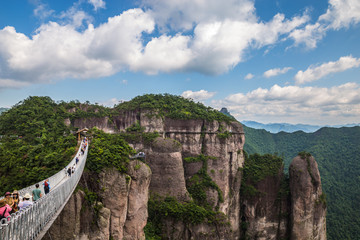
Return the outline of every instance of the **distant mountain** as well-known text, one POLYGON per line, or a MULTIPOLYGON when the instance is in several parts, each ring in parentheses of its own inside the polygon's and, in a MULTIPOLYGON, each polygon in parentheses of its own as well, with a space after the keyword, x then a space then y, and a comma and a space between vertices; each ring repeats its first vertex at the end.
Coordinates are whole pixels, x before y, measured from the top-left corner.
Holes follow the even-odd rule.
POLYGON ((318 126, 318 125, 297 124, 279 123, 273 123, 265 124, 253 121, 242 121, 242 123, 248 127, 254 128, 257 129, 263 129, 270 132, 271 133, 277 133, 282 131, 285 132, 292 133, 298 131, 302 131, 307 133, 311 133, 316 131, 323 127, 330 127, 334 128, 347 127, 360 126, 360 123, 356 124, 336 125, 329 126, 329 125, 318 126))

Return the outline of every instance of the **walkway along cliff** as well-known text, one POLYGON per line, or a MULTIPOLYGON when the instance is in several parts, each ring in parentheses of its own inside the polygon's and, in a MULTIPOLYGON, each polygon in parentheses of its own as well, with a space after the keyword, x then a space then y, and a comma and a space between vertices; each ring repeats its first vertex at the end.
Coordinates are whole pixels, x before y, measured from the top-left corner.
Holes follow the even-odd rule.
POLYGON ((322 192, 319 172, 314 158, 306 153, 296 157, 290 167, 289 178, 283 175, 283 163, 257 166, 259 162, 248 160, 243 151, 245 137, 241 124, 230 119, 181 119, 163 115, 156 111, 143 108, 129 109, 120 109, 111 116, 67 119, 66 123, 80 129, 94 127, 112 134, 121 134, 136 151, 145 153, 145 158, 130 161, 125 174, 121 173, 114 168, 105 168, 100 171, 85 171, 80 182, 81 187, 75 192, 69 202, 44 239, 145 239, 145 235, 165 239, 322 239, 326 239, 326 203, 322 192), (261 170, 262 176, 258 177, 252 169, 270 167, 271 171, 261 170))

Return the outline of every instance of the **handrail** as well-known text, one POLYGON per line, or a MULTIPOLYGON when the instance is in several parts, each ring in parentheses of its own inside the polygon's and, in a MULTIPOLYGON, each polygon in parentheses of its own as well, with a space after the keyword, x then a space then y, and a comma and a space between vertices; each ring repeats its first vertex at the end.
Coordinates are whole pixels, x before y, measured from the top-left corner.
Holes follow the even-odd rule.
MULTIPOLYGON (((89 146, 87 146, 83 155, 80 156, 80 160, 74 173, 69 178, 63 169, 61 171, 49 178, 53 186, 50 192, 39 199, 32 205, 29 206, 24 209, 12 214, 11 217, 1 220, 0 225, 0 240, 29 240, 40 239, 39 237, 44 235, 51 225, 59 213, 60 213, 78 184, 85 166, 89 146)), ((24 193, 30 190, 28 189, 35 189, 35 185, 18 190, 24 193)), ((75 163, 76 159, 81 150, 81 146, 75 158, 66 167, 71 167, 75 163)))

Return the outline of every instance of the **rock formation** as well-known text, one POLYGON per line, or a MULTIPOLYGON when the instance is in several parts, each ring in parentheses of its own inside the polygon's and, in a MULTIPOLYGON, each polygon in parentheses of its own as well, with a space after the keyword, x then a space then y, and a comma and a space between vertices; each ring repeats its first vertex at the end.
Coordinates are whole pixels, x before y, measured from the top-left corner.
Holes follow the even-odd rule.
POLYGON ((81 190, 76 191, 71 197, 69 201, 44 238, 45 239, 68 239, 95 240, 110 239, 110 235, 113 239, 125 239, 130 240, 141 239, 145 239, 144 230, 147 220, 147 212, 148 192, 151 176, 151 170, 147 165, 137 160, 129 162, 128 175, 119 173, 116 169, 108 169, 104 170, 99 174, 89 173, 84 173, 80 186, 98 189, 95 193, 101 201, 92 202, 90 197, 94 197, 94 193, 85 193, 81 190), (96 185, 91 187, 90 185, 96 185))
POLYGON ((274 176, 269 176, 254 185, 258 192, 257 196, 241 196, 242 210, 241 208, 242 217, 241 215, 242 227, 242 236, 251 239, 287 239, 289 228, 289 212, 290 210, 288 198, 284 184, 283 168, 280 168, 278 174, 274 176))
POLYGON ((287 194, 282 194, 283 172, 282 167, 275 176, 269 176, 260 181, 254 186, 261 194, 254 197, 241 196, 240 192, 244 159, 243 149, 245 138, 241 124, 237 122, 229 122, 202 120, 185 120, 162 117, 151 111, 138 109, 133 111, 121 111, 110 120, 107 116, 103 118, 75 119, 66 122, 79 128, 95 126, 109 133, 119 133, 136 124, 140 125, 144 133, 158 132, 160 136, 150 144, 142 142, 130 142, 136 150, 146 152, 145 163, 136 160, 131 162, 127 174, 120 174, 116 169, 107 169, 94 176, 82 176, 81 185, 94 190, 101 200, 90 205, 85 198, 86 193, 80 190, 75 193, 49 232, 51 239, 120 239, 145 239, 144 230, 148 218, 147 205, 149 195, 154 194, 161 197, 173 197, 178 201, 184 203, 196 200, 189 192, 201 172, 206 179, 210 178, 211 186, 203 189, 206 195, 205 203, 212 211, 222 213, 226 224, 220 226, 207 222, 191 224, 169 217, 162 219, 162 233, 168 239, 284 239, 326 239, 326 208, 323 202, 324 196, 321 191, 321 184, 316 162, 312 157, 306 158, 296 157, 290 167, 290 184, 291 198, 287 194), (189 158, 206 160, 187 161, 189 158))
POLYGON ((325 197, 322 192, 320 175, 316 161, 312 156, 304 154, 295 158, 294 158, 289 168, 290 180, 291 202, 291 223, 292 227, 291 232, 291 239, 298 240, 312 239, 317 240, 322 240, 326 239, 326 217, 325 219, 326 209, 325 197))

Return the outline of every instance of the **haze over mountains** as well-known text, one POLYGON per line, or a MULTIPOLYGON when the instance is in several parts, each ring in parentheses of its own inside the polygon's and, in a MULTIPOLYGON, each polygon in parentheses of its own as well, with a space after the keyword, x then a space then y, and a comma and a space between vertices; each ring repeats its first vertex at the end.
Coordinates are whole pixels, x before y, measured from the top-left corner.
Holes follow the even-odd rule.
MULTIPOLYGON (((263 129, 271 133, 287 132, 290 133, 298 131, 302 131, 306 133, 310 133, 315 132, 321 128, 324 127, 334 127, 332 128, 349 127, 360 126, 360 123, 356 123, 341 125, 318 125, 300 124, 278 123, 269 123, 267 124, 261 123, 254 121, 242 121, 240 122, 248 127, 256 129, 263 129)), ((230 113, 226 108, 223 108, 219 111, 227 115, 233 117, 230 113)))

